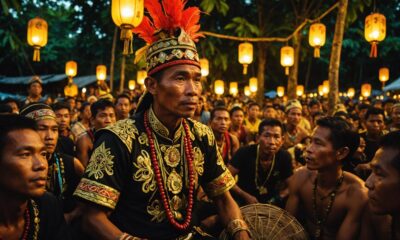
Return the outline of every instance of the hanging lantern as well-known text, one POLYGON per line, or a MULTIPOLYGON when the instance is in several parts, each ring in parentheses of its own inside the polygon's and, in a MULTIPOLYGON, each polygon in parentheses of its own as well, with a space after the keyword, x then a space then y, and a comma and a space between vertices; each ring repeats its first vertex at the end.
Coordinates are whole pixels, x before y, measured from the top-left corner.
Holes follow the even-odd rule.
POLYGON ((147 72, 144 70, 140 70, 138 71, 137 72, 137 83, 141 85, 144 85, 145 80, 147 76, 147 72))
POLYGON ((128 82, 128 86, 129 90, 132 90, 130 91, 134 90, 136 85, 135 80, 129 80, 128 82))
POLYGON ((240 64, 243 64, 243 74, 246 75, 247 73, 247 69, 248 65, 252 63, 253 59, 253 46, 251 43, 247 42, 239 44, 238 51, 239 51, 238 58, 240 64))
POLYGON ((250 91, 252 92, 256 92, 258 88, 258 79, 255 77, 253 77, 249 79, 249 83, 250 91))
POLYGON ((385 68, 380 68, 379 71, 379 80, 383 83, 389 80, 389 68, 383 67, 385 68))
POLYGON ((319 58, 320 56, 320 48, 325 44, 326 34, 326 28, 324 24, 320 23, 315 23, 310 26, 309 35, 309 43, 311 47, 314 47, 314 58, 319 58))
POLYGON ((304 94, 304 86, 302 85, 297 85, 296 88, 296 95, 300 97, 301 96, 304 94))
POLYGON ((112 18, 114 22, 117 26, 121 28, 120 39, 124 41, 123 55, 129 54, 133 52, 132 47, 132 29, 140 24, 143 18, 144 12, 144 0, 111 0, 111 8, 112 18))
POLYGON ((372 89, 371 84, 365 83, 366 84, 362 84, 361 89, 361 93, 364 98, 368 98, 371 94, 372 89))
POLYGON ((48 36, 48 26, 47 22, 43 19, 38 17, 35 17, 28 22, 27 38, 28 44, 34 48, 33 61, 35 61, 39 62, 40 60, 40 48, 45 46, 47 44, 48 36))
POLYGON ((285 88, 282 86, 278 86, 277 89, 277 93, 278 97, 283 97, 284 95, 285 88))
POLYGON ((106 79, 107 73, 107 69, 105 65, 98 65, 96 68, 96 74, 97 80, 102 81, 104 81, 106 79))
POLYGON ((364 31, 365 39, 369 42, 371 43, 371 47, 370 56, 372 58, 376 58, 377 56, 377 44, 385 39, 386 33, 386 19, 384 15, 378 13, 374 13, 369 15, 368 15, 365 20, 365 27, 364 31))
POLYGON ((287 46, 283 47, 282 46, 280 53, 281 51, 281 64, 284 68, 285 66, 285 75, 289 75, 289 67, 293 66, 294 62, 294 51, 293 47, 287 46))
POLYGON ((85 87, 83 88, 82 89, 82 93, 85 94, 87 90, 85 87))
POLYGON ((200 59, 199 59, 201 70, 201 76, 204 77, 208 76, 209 74, 209 62, 206 58, 202 58, 200 59))
POLYGON ((74 61, 68 61, 67 63, 66 61, 65 70, 65 74, 70 78, 75 77, 77 74, 77 63, 74 61))
POLYGON ((330 87, 329 80, 325 80, 324 82, 323 80, 323 94, 328 94, 330 90, 330 87))
POLYGON ((214 83, 214 90, 217 95, 222 95, 224 92, 224 84, 223 80, 216 80, 214 83))
POLYGON ((353 98, 355 95, 355 89, 353 88, 349 88, 347 92, 347 96, 350 98, 353 98))
POLYGON ((319 85, 318 88, 318 93, 321 97, 322 96, 324 95, 324 91, 323 90, 324 86, 323 85, 319 85))
POLYGON ((64 89, 65 98, 66 97, 76 97, 78 94, 78 86, 71 81, 71 83, 67 84, 64 89))
POLYGON ((250 87, 249 86, 245 86, 244 88, 244 92, 245 96, 250 96, 251 94, 250 87))
POLYGON ((230 86, 229 91, 231 95, 236 96, 238 93, 238 82, 230 82, 230 86))

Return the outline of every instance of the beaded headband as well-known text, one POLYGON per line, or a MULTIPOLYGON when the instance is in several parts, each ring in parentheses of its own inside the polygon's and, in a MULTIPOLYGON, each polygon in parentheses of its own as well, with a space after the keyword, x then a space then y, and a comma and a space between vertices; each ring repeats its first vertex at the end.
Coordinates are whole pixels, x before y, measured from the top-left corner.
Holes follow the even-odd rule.
POLYGON ((33 104, 29 105, 23 109, 21 110, 20 115, 30 118, 36 121, 43 120, 48 120, 48 119, 52 120, 56 120, 56 116, 54 112, 48 105, 41 103, 36 103, 38 104, 33 104))

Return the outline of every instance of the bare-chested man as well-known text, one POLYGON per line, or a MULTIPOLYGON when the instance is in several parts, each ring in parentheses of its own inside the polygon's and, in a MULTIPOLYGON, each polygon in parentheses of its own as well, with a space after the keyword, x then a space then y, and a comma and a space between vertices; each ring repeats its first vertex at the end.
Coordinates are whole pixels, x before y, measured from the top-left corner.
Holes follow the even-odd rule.
POLYGON ((342 162, 347 160, 347 158, 353 155, 359 144, 359 139, 358 134, 352 131, 350 125, 340 118, 326 117, 317 121, 317 125, 312 134, 312 141, 306 150, 306 159, 307 167, 301 168, 295 172, 292 178, 289 182, 289 187, 290 195, 285 209, 295 216, 301 221, 308 232, 311 239, 356 239, 360 231, 360 219, 367 202, 367 194, 361 179, 350 173, 342 170, 342 162))

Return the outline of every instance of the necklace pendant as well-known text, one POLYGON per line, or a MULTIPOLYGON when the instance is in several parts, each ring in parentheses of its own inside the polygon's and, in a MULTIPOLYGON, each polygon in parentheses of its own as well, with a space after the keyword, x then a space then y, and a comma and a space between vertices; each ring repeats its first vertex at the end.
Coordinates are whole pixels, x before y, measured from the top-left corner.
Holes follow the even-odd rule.
POLYGON ((164 159, 168 166, 173 167, 179 166, 178 165, 180 161, 180 154, 179 150, 172 146, 166 150, 164 159))
POLYGON ((180 193, 182 190, 183 186, 183 182, 181 177, 174 169, 168 177, 167 182, 168 189, 171 193, 176 194, 180 193))
POLYGON ((268 191, 266 187, 262 186, 260 187, 259 188, 259 193, 260 195, 264 195, 268 194, 268 191))

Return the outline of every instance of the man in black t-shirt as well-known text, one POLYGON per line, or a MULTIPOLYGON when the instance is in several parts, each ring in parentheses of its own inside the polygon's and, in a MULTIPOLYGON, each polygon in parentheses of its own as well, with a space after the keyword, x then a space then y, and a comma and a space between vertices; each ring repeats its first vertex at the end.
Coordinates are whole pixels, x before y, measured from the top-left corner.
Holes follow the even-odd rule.
POLYGON ((273 119, 267 119, 259 124, 258 144, 252 145, 246 147, 240 148, 234 156, 229 166, 230 171, 234 175, 238 175, 238 181, 236 185, 231 191, 240 205, 250 204, 259 202, 264 203, 271 203, 279 206, 283 206, 282 198, 287 185, 286 182, 293 172, 290 155, 287 151, 282 149, 284 129, 283 125, 279 120, 273 119))
POLYGON ((0 239, 39 239, 58 240, 71 239, 67 231, 60 204, 56 198, 51 194, 46 192, 46 183, 48 167, 46 156, 46 147, 37 132, 37 127, 34 120, 17 115, 9 115, 5 116, 0 116, 0 213, 0 239))

